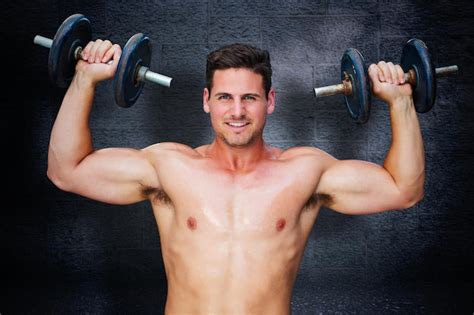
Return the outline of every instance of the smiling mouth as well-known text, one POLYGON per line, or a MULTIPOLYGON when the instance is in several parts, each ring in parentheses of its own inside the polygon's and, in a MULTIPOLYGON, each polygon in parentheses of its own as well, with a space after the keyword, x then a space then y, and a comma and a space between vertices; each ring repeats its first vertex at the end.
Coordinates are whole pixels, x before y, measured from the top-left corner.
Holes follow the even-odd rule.
POLYGON ((246 126, 250 124, 249 122, 226 122, 225 124, 234 128, 241 128, 246 126))

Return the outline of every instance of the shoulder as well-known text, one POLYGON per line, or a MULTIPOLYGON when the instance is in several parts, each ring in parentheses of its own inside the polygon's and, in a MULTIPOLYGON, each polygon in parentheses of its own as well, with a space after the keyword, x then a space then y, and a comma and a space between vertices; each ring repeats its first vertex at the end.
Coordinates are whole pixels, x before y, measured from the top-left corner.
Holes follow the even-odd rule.
POLYGON ((295 160, 293 159, 302 160, 300 159, 315 160, 321 163, 326 163, 330 164, 336 160, 335 158, 326 152, 318 148, 314 147, 293 147, 281 153, 279 159, 284 160, 295 160))
POLYGON ((319 181, 322 175, 337 164, 338 160, 326 152, 315 147, 294 147, 282 152, 278 160, 284 163, 290 167, 291 171, 301 177, 311 180, 319 181))
POLYGON ((164 142, 151 145, 141 150, 144 154, 150 157, 155 158, 159 156, 174 155, 179 155, 192 157, 193 156, 199 156, 198 151, 184 144, 172 142, 164 142))

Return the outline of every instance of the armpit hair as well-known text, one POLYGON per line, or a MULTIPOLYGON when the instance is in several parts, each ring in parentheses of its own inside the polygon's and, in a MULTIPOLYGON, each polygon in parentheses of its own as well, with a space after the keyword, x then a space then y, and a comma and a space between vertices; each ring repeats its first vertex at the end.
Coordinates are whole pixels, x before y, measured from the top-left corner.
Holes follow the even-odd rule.
POLYGON ((156 203, 171 204, 171 200, 164 190, 157 188, 148 187, 144 187, 142 190, 142 194, 147 198, 151 199, 153 203, 156 203))
POLYGON ((306 202, 303 208, 303 209, 308 210, 309 210, 315 207, 319 203, 324 206, 328 207, 333 203, 333 199, 331 195, 327 194, 320 194, 314 193, 306 202))

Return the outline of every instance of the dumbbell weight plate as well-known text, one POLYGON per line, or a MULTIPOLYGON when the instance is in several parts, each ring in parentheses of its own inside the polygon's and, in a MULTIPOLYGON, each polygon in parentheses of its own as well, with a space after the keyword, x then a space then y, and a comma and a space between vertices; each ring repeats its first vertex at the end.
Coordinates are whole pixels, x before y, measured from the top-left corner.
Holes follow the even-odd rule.
POLYGON ((75 72, 75 68, 77 61, 74 55, 75 51, 78 46, 85 47, 92 37, 91 25, 88 19, 81 14, 74 14, 67 18, 61 25, 54 37, 50 50, 48 60, 49 75, 52 81, 56 86, 64 88, 70 83, 75 72))
POLYGON ((401 62, 401 66, 405 73, 411 69, 415 70, 416 76, 416 84, 412 86, 413 90, 413 98, 416 111, 422 113, 428 112, 434 105, 436 93, 436 80, 434 68, 429 55, 428 49, 425 43, 418 39, 410 39, 405 45, 402 52, 401 62))
POLYGON ((138 98, 144 86, 144 82, 137 79, 138 71, 141 66, 150 67, 151 59, 151 46, 149 38, 141 33, 139 33, 134 35, 128 40, 123 49, 114 80, 115 99, 118 105, 122 107, 129 107, 133 105, 138 98))
POLYGON ((347 74, 351 82, 352 86, 352 93, 345 96, 346 105, 351 116, 354 119, 359 123, 364 123, 368 120, 370 112, 370 87, 367 72, 367 68, 362 54, 356 49, 350 48, 345 51, 341 60, 341 79, 344 80, 347 74))

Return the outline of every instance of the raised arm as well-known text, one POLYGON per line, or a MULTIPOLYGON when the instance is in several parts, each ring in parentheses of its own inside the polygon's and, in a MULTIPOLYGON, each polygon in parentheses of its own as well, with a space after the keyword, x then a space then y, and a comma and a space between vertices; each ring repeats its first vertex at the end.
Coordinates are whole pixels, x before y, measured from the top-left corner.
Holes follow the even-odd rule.
POLYGON ((51 135, 48 154, 48 168, 47 175, 58 188, 100 201, 111 203, 124 204, 137 202, 146 198, 143 192, 145 188, 156 188, 160 185, 152 164, 151 152, 144 150, 114 148, 94 151, 89 124, 89 118, 96 86, 100 81, 112 78, 116 70, 121 52, 120 47, 108 41, 97 40, 88 44, 82 54, 83 60, 78 61, 74 77, 67 91, 54 124, 51 135))
POLYGON ((392 139, 391 146, 384 162, 383 166, 368 162, 347 160, 343 161, 328 159, 326 168, 320 180, 317 192, 330 195, 333 201, 327 206, 339 212, 350 214, 364 214, 411 207, 423 198, 425 171, 423 142, 420 128, 412 97, 412 90, 410 84, 405 84, 401 67, 383 61, 369 66, 369 75, 372 82, 373 92, 376 96, 387 103, 389 107, 392 130, 392 139))

